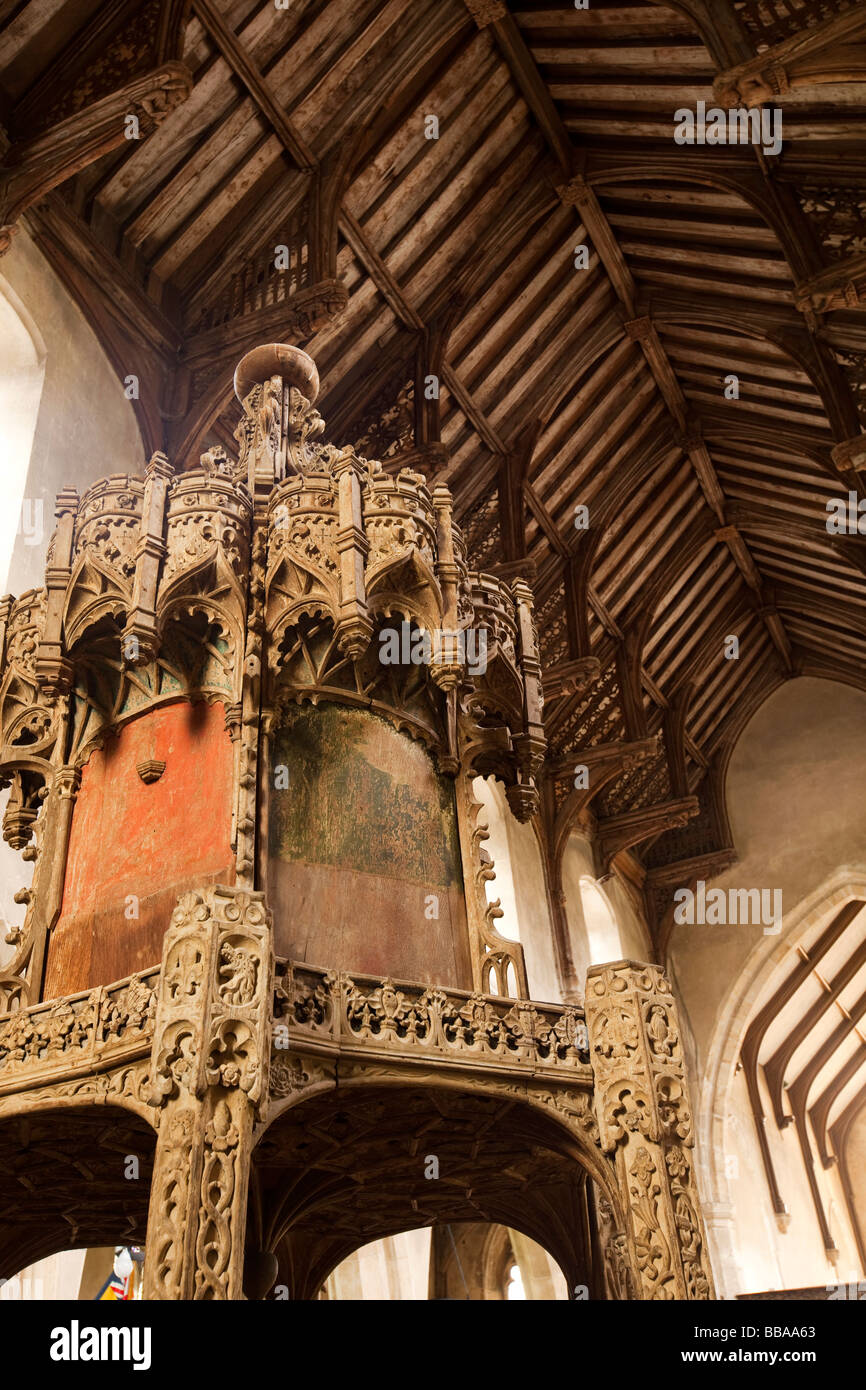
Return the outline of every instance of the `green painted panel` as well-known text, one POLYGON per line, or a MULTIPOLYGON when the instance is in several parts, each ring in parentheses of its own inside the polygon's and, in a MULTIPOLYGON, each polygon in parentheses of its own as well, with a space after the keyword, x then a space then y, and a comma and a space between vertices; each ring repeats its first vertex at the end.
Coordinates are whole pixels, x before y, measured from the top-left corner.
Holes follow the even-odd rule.
POLYGON ((270 853, 280 859, 335 866, 436 887, 462 886, 453 785, 438 774, 427 750, 375 714, 331 704, 309 705, 288 709, 273 741, 270 800, 270 853))

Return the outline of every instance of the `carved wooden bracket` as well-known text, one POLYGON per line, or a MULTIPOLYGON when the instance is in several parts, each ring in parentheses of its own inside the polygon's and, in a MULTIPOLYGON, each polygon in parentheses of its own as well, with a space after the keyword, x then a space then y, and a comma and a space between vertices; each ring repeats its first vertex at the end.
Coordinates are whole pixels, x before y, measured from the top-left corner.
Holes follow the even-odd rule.
POLYGON ((681 827, 691 818, 699 813, 700 805, 697 797, 684 797, 657 805, 600 820, 598 826, 599 842, 606 872, 610 869, 611 862, 618 853, 673 828, 681 827))
POLYGON ((9 249, 16 221, 28 207, 55 187, 108 152, 123 145, 127 136, 126 117, 133 116, 137 119, 140 137, 151 133, 174 108, 187 98, 192 88, 192 74, 181 62, 168 62, 151 72, 133 79, 124 87, 65 119, 44 133, 11 145, 0 168, 0 256, 9 249))
POLYGON ((859 255, 840 262, 799 284, 796 289, 796 303, 812 328, 818 325, 817 315, 840 309, 856 309, 866 302, 866 255, 859 255))
POLYGON ((545 701, 549 702, 568 696, 580 694, 590 686, 600 675, 600 663, 598 657, 583 657, 562 663, 550 669, 545 676, 544 689, 545 701))
POLYGON ((862 81, 866 70, 866 45, 854 41, 866 34, 866 17, 859 4, 845 13, 813 27, 804 28, 792 37, 770 47, 755 57, 719 75, 714 82, 714 99, 723 107, 756 106, 766 102, 776 102, 795 89, 825 84, 862 81))

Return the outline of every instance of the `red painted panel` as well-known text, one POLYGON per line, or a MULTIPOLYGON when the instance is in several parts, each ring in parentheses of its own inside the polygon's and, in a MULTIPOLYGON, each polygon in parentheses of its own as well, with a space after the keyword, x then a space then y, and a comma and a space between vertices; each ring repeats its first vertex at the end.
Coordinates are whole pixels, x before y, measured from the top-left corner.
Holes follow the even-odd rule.
POLYGON ((73 816, 61 915, 49 944, 44 995, 48 998, 107 983, 160 962, 163 938, 178 893, 213 882, 234 882, 234 861, 230 846, 232 746, 224 725, 223 705, 179 703, 149 711, 123 727, 85 766, 73 816), (158 781, 145 785, 135 768, 146 759, 164 760, 166 767, 158 781), (131 894, 138 898, 138 919, 125 917, 126 901, 131 894))

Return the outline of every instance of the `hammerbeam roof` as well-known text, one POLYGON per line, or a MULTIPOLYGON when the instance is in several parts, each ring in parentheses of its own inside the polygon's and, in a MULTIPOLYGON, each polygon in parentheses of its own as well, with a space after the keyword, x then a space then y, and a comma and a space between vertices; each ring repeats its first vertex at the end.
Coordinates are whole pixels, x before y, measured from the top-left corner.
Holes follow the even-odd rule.
MULTIPOLYGON (((0 222, 20 213, 92 321, 119 375, 140 374, 139 418, 146 449, 167 448, 181 467, 211 443, 232 441, 231 367, 245 345, 282 337, 302 343, 318 363, 329 438, 377 457, 424 450, 454 492, 475 565, 534 570, 541 645, 554 696, 547 704, 548 735, 559 768, 583 747, 659 737, 660 754, 606 789, 608 818, 693 795, 765 693, 792 674, 821 674, 860 686, 866 649, 866 540, 826 532, 826 500, 859 492, 866 382, 866 160, 863 153, 866 10, 846 0, 591 0, 587 10, 558 0, 314 0, 142 0, 0 0, 0 100, 11 182, 0 222), (784 147, 776 158, 748 145, 676 145, 673 113, 701 101, 781 111, 784 147), (298 256, 284 293, 325 282, 325 301, 281 324, 280 298, 255 291, 279 244, 298 256), (140 103, 143 139, 106 136, 118 92, 140 103), (438 406, 421 401, 428 376, 441 382, 438 406), (725 660, 724 638, 739 636, 739 659, 725 660), (589 507, 589 531, 573 526, 578 505, 589 507), (577 246, 588 246, 588 269, 574 267, 577 246), (725 398, 725 378, 738 377, 738 399, 725 398), (138 100, 149 79, 161 96, 138 100)), ((681 847, 681 858, 721 847, 717 830, 681 847)))

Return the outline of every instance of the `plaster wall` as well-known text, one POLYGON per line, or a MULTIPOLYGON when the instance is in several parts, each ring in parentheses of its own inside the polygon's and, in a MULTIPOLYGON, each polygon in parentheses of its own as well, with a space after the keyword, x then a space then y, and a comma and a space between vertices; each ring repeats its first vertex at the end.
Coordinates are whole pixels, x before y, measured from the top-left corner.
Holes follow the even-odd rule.
POLYGON ((692 1043, 694 1103, 700 1114, 699 1159, 716 1276, 724 1294, 824 1284, 858 1278, 859 1262, 836 1169, 825 1171, 816 1160, 817 1178, 839 1253, 833 1266, 824 1251, 793 1125, 779 1131, 767 1102, 767 1132, 781 1191, 791 1214, 785 1231, 773 1214, 743 1077, 735 1070, 748 1021, 793 966, 793 948, 805 932, 855 894, 844 885, 866 882, 866 805, 862 793, 866 739, 866 695, 839 684, 802 677, 779 688, 754 715, 733 752, 727 776, 727 807, 739 862, 712 881, 712 888, 781 890, 783 918, 779 934, 764 934, 763 925, 675 925, 671 936, 670 969, 692 1043))
MULTIPOLYGON (((45 256, 38 249, 22 225, 1 265, 0 290, 11 289, 13 302, 21 305, 38 336, 45 369, 27 470, 15 507, 18 512, 25 497, 32 507, 41 502, 44 525, 38 543, 29 543, 23 532, 17 536, 11 557, 0 554, 0 566, 6 586, 16 593, 42 586, 46 549, 53 527, 55 493, 64 485, 73 485, 81 491, 107 473, 141 473, 146 459, 133 408, 116 373, 88 323, 45 256)), ((135 363, 129 364, 129 373, 135 373, 135 363)))
MULTIPOLYGON (((866 695, 842 685, 804 677, 782 686, 759 708, 732 754, 726 785, 727 806, 738 863, 712 881, 712 887, 781 889, 784 920, 779 938, 784 938, 794 911, 844 866, 866 875, 866 798, 862 795, 866 762, 866 695)), ((669 955, 694 1032, 699 1067, 704 1071, 720 1011, 750 958, 769 954, 774 938, 764 935, 762 925, 714 926, 674 925, 669 955)))
POLYGON ((476 778, 473 784, 474 795, 484 808, 478 819, 487 825, 489 837, 484 846, 495 866, 495 878, 486 884, 488 901, 499 901, 504 916, 495 923, 501 934, 523 945, 530 995, 540 1002, 561 1002, 561 992, 553 946, 553 941, 540 848, 532 825, 519 823, 510 811, 502 784, 494 779, 476 778))
POLYGON ((655 954, 645 926, 625 888, 613 874, 601 880, 596 878, 595 860, 591 842, 579 833, 573 833, 566 844, 563 856, 562 879, 574 961, 579 979, 584 980, 589 966, 624 959, 651 961, 655 954))

